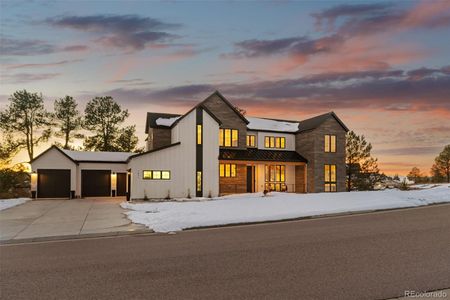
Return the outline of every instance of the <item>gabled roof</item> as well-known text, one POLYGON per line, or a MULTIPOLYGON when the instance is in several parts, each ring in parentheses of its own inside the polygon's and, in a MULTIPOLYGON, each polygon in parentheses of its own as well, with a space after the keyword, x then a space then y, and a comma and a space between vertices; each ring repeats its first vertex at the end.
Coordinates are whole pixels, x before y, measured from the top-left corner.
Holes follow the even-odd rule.
POLYGON ((128 157, 127 161, 136 157, 142 156, 147 154, 159 151, 165 149, 170 148, 174 146, 180 145, 181 143, 182 142, 177 142, 168 145, 153 149, 145 152, 134 154, 128 157))
POLYGON ((298 132, 302 132, 314 129, 318 127, 329 118, 332 117, 339 123, 346 132, 349 131, 349 130, 343 122, 342 122, 333 111, 328 113, 324 114, 308 119, 299 122, 299 128, 298 132))
POLYGON ((135 153, 123 152, 114 152, 92 151, 77 151, 62 149, 54 145, 53 145, 36 157, 29 163, 31 163, 35 161, 39 158, 47 153, 52 149, 56 149, 58 151, 63 155, 76 164, 84 162, 90 162, 95 163, 93 162, 104 163, 126 163, 129 157, 135 153))
POLYGON ((166 126, 158 125, 156 121, 157 120, 160 118, 167 118, 167 119, 181 116, 180 114, 162 113, 152 112, 148 112, 147 115, 145 131, 145 133, 149 133, 148 132, 149 127, 156 128, 168 128, 171 126, 166 126))
POLYGON ((55 149, 61 153, 62 155, 66 157, 73 162, 77 164, 77 161, 76 161, 71 157, 64 152, 58 147, 54 145, 53 145, 47 149, 43 152, 39 154, 39 155, 33 158, 30 162, 31 163, 32 163, 50 151, 50 150, 55 149))
POLYGON ((232 160, 255 161, 266 161, 289 162, 302 162, 307 163, 306 159, 295 151, 281 150, 264 150, 255 148, 255 149, 240 150, 236 149, 219 149, 219 160, 232 160))
POLYGON ((135 153, 125 152, 117 152, 95 151, 75 151, 63 149, 59 149, 64 153, 75 161, 78 162, 98 162, 121 163, 126 163, 128 158, 135 153))
POLYGON ((273 119, 263 118, 251 117, 247 117, 249 123, 247 126, 248 130, 267 131, 294 133, 298 131, 299 125, 299 121, 292 121, 273 119))

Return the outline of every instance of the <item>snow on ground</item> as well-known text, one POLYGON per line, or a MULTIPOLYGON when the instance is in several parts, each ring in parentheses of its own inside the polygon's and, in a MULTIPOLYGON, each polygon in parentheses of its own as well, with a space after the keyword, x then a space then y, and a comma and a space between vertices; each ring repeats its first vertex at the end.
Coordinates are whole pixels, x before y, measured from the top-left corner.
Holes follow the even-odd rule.
POLYGON ((424 190, 407 191, 393 190, 362 192, 323 193, 307 194, 274 193, 264 198, 261 193, 233 195, 202 201, 146 203, 133 204, 125 202, 120 205, 124 208, 132 210, 126 213, 129 219, 134 223, 143 224, 156 232, 164 232, 177 231, 189 228, 207 226, 289 219, 317 215, 356 211, 420 206, 435 203, 450 202, 450 185, 447 184, 424 190))
POLYGON ((0 211, 25 203, 27 201, 32 200, 28 198, 15 198, 13 199, 1 199, 0 202, 0 211))

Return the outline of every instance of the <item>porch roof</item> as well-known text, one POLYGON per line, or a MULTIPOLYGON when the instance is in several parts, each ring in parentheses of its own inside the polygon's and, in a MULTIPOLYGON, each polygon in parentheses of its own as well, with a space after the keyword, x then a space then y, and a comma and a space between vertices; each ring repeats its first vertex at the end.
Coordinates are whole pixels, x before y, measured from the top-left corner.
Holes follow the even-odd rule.
POLYGON ((300 162, 307 163, 306 159, 295 151, 281 150, 266 150, 251 148, 246 150, 230 149, 220 149, 219 160, 232 160, 255 161, 294 162, 300 162))

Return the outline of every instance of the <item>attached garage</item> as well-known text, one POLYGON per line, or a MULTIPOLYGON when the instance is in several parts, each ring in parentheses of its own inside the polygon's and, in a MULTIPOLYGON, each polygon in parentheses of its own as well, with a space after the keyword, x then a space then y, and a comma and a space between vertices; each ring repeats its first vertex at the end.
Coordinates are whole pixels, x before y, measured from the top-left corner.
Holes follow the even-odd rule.
POLYGON ((37 198, 70 198, 71 190, 71 173, 70 169, 37 169, 37 198))
POLYGON ((111 170, 81 170, 81 193, 82 197, 107 197, 111 196, 111 170))

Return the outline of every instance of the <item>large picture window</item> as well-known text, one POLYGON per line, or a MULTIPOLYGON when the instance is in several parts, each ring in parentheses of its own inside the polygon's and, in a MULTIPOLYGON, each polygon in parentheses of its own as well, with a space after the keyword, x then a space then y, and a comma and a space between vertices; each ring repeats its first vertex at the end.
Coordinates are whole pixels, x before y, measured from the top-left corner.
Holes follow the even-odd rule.
POLYGON ((325 139, 324 144, 325 152, 336 152, 336 135, 325 135, 325 139))
POLYGON ((324 166, 324 172, 325 192, 335 192, 337 191, 336 180, 336 165, 326 164, 324 166))
POLYGON ((236 177, 236 164, 220 164, 219 167, 219 176, 222 177, 236 177))
POLYGON ((238 143, 239 131, 236 129, 219 129, 219 146, 224 147, 238 147, 238 143))
POLYGON ((265 168, 265 189, 267 190, 278 191, 286 191, 287 187, 285 183, 286 179, 286 169, 285 165, 266 165, 265 168))
POLYGON ((168 170, 144 170, 143 173, 143 179, 148 180, 170 180, 171 178, 171 172, 168 170))
POLYGON ((265 136, 265 148, 274 148, 285 149, 286 145, 286 139, 287 138, 283 137, 265 136))

